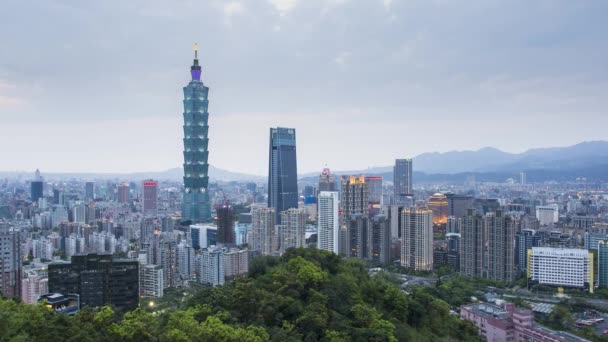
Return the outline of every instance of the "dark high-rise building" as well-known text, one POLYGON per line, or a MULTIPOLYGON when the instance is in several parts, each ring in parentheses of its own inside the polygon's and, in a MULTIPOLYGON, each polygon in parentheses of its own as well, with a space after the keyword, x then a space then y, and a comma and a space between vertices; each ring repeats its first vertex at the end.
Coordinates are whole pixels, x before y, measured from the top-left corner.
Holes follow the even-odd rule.
POLYGON ((234 220, 235 216, 233 208, 230 204, 225 203, 221 205, 216 208, 217 218, 217 243, 224 245, 235 245, 235 229, 234 220))
POLYGON ((309 197, 315 196, 315 191, 314 187, 310 185, 306 185, 304 188, 303 193, 304 198, 309 197))
POLYGON ((598 244, 598 279, 599 285, 602 289, 608 287, 608 242, 604 241, 600 241, 598 244))
POLYGON ((473 208, 473 197, 469 196, 459 195, 451 193, 447 193, 449 194, 445 194, 448 204, 448 211, 447 216, 453 216, 457 218, 467 215, 467 210, 473 208))
POLYGON ((318 192, 325 191, 337 191, 335 182, 335 178, 333 174, 331 174, 331 172, 329 168, 324 168, 322 172, 319 177, 319 181, 318 192))
POLYGON ((19 232, 7 227, 0 226, 0 291, 2 295, 7 298, 21 298, 21 286, 22 264, 21 248, 19 238, 19 232))
POLYGON ((139 303, 139 274, 138 267, 140 263, 136 260, 112 259, 111 255, 88 254, 72 256, 71 262, 51 263, 48 267, 48 291, 65 294, 76 294, 80 295, 81 306, 97 307, 107 305, 111 305, 122 311, 128 311, 136 309, 139 303))
POLYGON ((187 86, 183 88, 184 96, 183 102, 184 106, 184 123, 183 127, 184 133, 184 165, 184 190, 182 206, 182 219, 194 223, 211 222, 211 210, 208 189, 208 156, 209 152, 208 147, 208 116, 208 97, 209 89, 201 80, 201 69, 197 55, 197 49, 195 45, 195 56, 191 71, 191 80, 187 86))
POLYGON ((350 215, 347 224, 347 231, 348 237, 347 246, 349 254, 347 256, 359 258, 363 259, 368 257, 368 219, 367 215, 359 213, 350 215))
POLYGON ((269 161, 268 194, 268 207, 275 208, 276 223, 280 224, 280 213, 291 208, 298 208, 297 168, 296 147, 296 136, 295 129, 277 127, 279 128, 270 128, 269 161))
POLYGON ((64 193, 62 190, 58 189, 54 189, 53 192, 53 204, 58 205, 65 205, 65 200, 64 193))
POLYGON ((532 229, 523 229, 516 234, 515 245, 515 265, 517 270, 520 274, 526 272, 527 268, 527 251, 533 247, 540 247, 540 236, 536 234, 536 231, 532 229))
POLYGON ((90 181, 87 181, 85 184, 85 200, 93 200, 95 196, 94 191, 94 182, 90 181))
POLYGON ((370 218, 367 229, 367 236, 368 258, 372 264, 379 265, 385 265, 390 263, 391 259, 391 228, 390 221, 387 216, 379 214, 381 215, 376 215, 370 218))
POLYGON ((41 198, 43 197, 43 193, 44 185, 43 180, 40 174, 40 171, 37 169, 35 173, 35 177, 33 181, 31 183, 31 198, 32 202, 36 202, 41 198))
POLYGON ((31 182, 31 198, 32 202, 36 202, 41 198, 43 197, 43 181, 39 181, 35 180, 31 182))
POLYGON ((158 203, 157 205, 158 197, 158 182, 153 180, 144 180, 143 183, 143 203, 142 207, 144 212, 155 211, 158 209, 158 203))
POLYGON ((447 265, 453 270, 458 272, 460 269, 460 233, 446 233, 447 247, 447 265))
POLYGON ((396 159, 394 168, 393 169, 394 195, 394 201, 398 204, 402 204, 406 201, 405 197, 413 195, 412 171, 412 159, 396 159))

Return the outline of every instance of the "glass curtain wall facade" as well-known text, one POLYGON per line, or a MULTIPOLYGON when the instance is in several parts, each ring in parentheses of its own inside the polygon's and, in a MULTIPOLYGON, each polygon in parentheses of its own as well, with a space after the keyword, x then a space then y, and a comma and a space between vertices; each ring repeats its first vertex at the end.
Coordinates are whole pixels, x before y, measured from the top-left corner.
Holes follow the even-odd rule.
POLYGON ((280 213, 288 209, 298 207, 297 169, 296 148, 296 136, 295 129, 278 127, 278 128, 270 128, 269 164, 268 206, 275 209, 276 223, 280 224, 280 213))
POLYGON ((208 95, 209 89, 201 80, 201 69, 197 56, 197 50, 195 46, 195 55, 194 62, 191 68, 191 80, 187 86, 183 88, 184 94, 184 111, 183 115, 184 119, 184 153, 184 190, 182 206, 182 219, 194 223, 209 222, 211 218, 211 211, 208 190, 208 140, 208 102, 208 95))

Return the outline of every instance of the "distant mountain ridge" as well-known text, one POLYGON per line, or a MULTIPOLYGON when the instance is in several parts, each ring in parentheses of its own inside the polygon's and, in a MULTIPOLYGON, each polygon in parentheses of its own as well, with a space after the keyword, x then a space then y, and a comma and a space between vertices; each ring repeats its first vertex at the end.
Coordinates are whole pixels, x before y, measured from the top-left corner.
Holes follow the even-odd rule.
MULTIPOLYGON (((156 179, 159 180, 172 180, 174 181, 181 180, 183 176, 183 169, 179 167, 163 171, 155 172, 116 173, 97 173, 93 172, 89 173, 79 172, 63 172, 59 173, 45 172, 41 170, 44 177, 48 179, 64 179, 68 178, 83 179, 107 179, 130 180, 156 179)), ((209 165, 209 173, 210 181, 261 181, 266 178, 260 176, 228 171, 209 165)), ((14 177, 19 176, 28 179, 33 177, 33 172, 17 171, 0 171, 0 177, 14 177)))
MULTIPOLYGON (((473 174, 480 180, 484 179, 496 181, 518 176, 520 172, 526 172, 530 181, 532 175, 537 175, 539 181, 545 179, 549 180, 568 179, 579 177, 587 177, 600 180, 608 180, 608 141, 589 141, 566 147, 536 148, 520 153, 508 153, 492 147, 485 147, 475 151, 456 151, 423 153, 413 158, 415 179, 432 181, 465 179, 473 174)), ((117 173, 46 173, 42 170, 45 177, 92 179, 120 179, 139 180, 149 178, 163 180, 180 180, 183 176, 183 169, 179 167, 157 172, 117 173)), ((211 181, 251 181, 260 182, 265 181, 267 177, 223 170, 210 165, 209 174, 211 181)), ((392 181, 392 165, 358 170, 332 171, 336 175, 353 174, 380 175, 392 181)), ((27 179, 33 176, 33 172, 15 171, 17 172, 0 172, 0 177, 21 176, 27 179)), ((298 178, 309 181, 319 176, 319 172, 300 174, 298 178)))
MULTIPOLYGON (((520 172, 526 170, 554 170, 577 169, 584 167, 608 164, 608 141, 589 141, 566 147, 537 148, 528 150, 522 153, 508 153, 492 147, 485 147, 475 151, 456 151, 423 153, 413 158, 414 171, 429 174, 454 174, 470 172, 520 172)), ((359 170, 343 171, 334 171, 335 174, 376 174, 392 172, 392 166, 384 166, 359 170)), ((319 173, 306 173, 302 177, 311 177, 319 173)))

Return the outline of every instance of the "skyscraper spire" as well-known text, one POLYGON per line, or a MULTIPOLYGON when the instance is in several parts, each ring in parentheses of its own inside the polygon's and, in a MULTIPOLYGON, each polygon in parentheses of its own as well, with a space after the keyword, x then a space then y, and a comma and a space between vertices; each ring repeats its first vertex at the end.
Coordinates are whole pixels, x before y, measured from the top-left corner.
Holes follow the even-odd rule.
POLYGON ((193 64, 191 67, 191 72, 192 80, 200 81, 201 75, 201 68, 199 64, 198 57, 198 43, 195 43, 194 48, 195 55, 194 56, 193 64))

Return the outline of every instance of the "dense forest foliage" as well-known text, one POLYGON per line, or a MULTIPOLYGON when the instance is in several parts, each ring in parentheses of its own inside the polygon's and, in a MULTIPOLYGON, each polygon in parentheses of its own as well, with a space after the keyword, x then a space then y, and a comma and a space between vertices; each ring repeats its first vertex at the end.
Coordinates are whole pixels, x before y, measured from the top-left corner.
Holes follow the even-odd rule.
POLYGON ((409 294, 404 293, 388 276, 370 276, 362 261, 343 259, 333 254, 315 249, 292 249, 281 257, 259 257, 254 260, 249 275, 219 287, 203 287, 193 294, 173 297, 174 307, 156 307, 154 311, 141 308, 120 316, 108 307, 95 310, 84 309, 74 316, 59 315, 41 305, 28 305, 8 300, 0 300, 0 340, 29 341, 55 341, 62 340, 87 341, 332 341, 478 341, 477 331, 472 325, 453 316, 447 303, 424 290, 414 290, 409 294))

